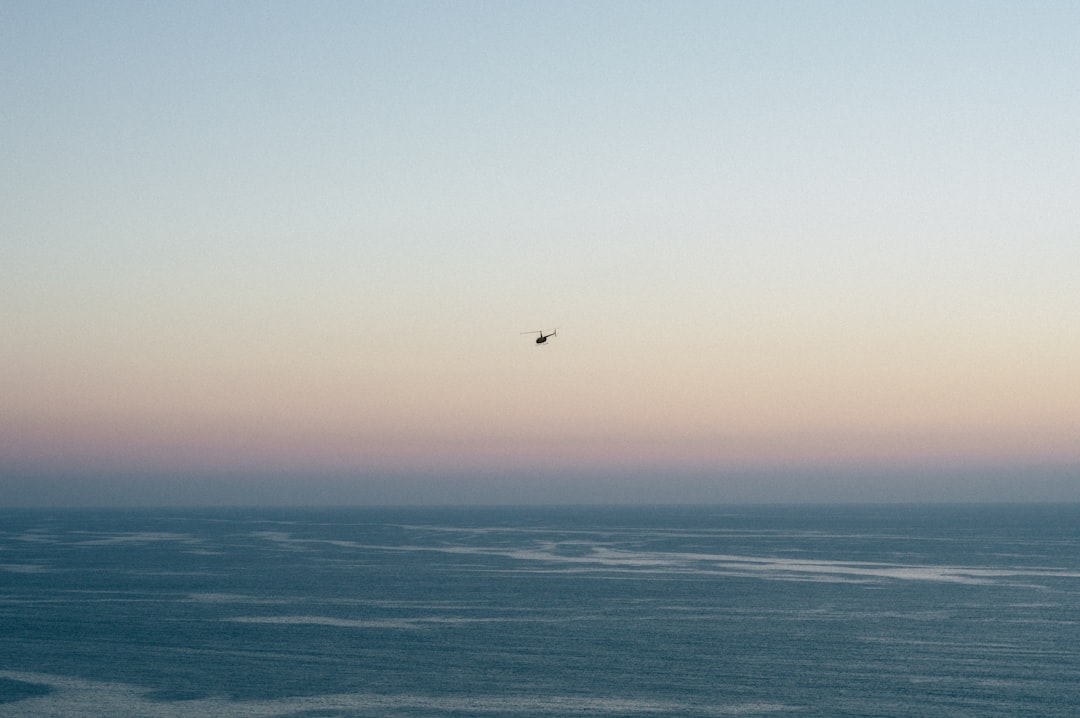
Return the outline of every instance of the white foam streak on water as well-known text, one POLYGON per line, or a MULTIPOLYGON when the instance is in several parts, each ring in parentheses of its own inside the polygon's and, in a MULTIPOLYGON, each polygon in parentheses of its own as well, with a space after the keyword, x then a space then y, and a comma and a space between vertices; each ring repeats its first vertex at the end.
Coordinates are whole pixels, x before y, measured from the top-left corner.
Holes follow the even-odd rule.
POLYGON ((672 565, 698 565, 716 570, 725 569, 734 571, 785 574, 825 574, 831 576, 851 576, 870 579, 886 579, 947 582, 971 584, 983 584, 994 583, 997 579, 1021 577, 1056 577, 1075 578, 1080 577, 1080 573, 1055 569, 1025 569, 871 563, 730 555, 680 553, 676 554, 661 554, 668 557, 672 565))
POLYGON ((549 564, 542 571, 560 570, 578 572, 584 567, 599 569, 649 571, 667 573, 756 577, 775 580, 853 582, 880 582, 885 580, 930 581, 975 585, 993 584, 1008 579, 1039 577, 1078 578, 1080 573, 1050 567, 1023 569, 857 562, 714 554, 636 551, 613 548, 606 544, 581 540, 539 542, 532 548, 508 549, 463 546, 371 545, 339 540, 295 539, 289 533, 264 531, 253 535, 292 548, 301 548, 310 543, 328 544, 348 549, 405 552, 415 551, 508 558, 524 562, 549 564))
POLYGON ((373 715, 372 711, 419 709, 477 715, 495 715, 627 716, 660 713, 701 716, 763 715, 798 712, 797 706, 756 702, 716 705, 622 699, 611 697, 535 696, 447 696, 347 694, 295 697, 272 700, 234 701, 224 697, 212 697, 173 701, 154 700, 145 690, 130 685, 32 673, 0 672, 0 677, 31 683, 49 685, 55 691, 46 696, 28 698, 11 704, 0 704, 0 718, 85 718, 88 706, 93 706, 95 716, 138 716, 146 718, 197 718, 227 716, 231 718, 270 718, 290 716, 305 712, 328 714, 336 711, 346 715, 373 715))
POLYGON ((11 573, 19 573, 23 574, 40 573, 48 572, 50 570, 41 564, 12 564, 6 563, 0 565, 0 571, 5 571, 11 573))
POLYGON ((82 546, 101 546, 134 543, 170 542, 178 542, 192 544, 204 543, 202 539, 186 534, 167 532, 131 532, 119 534, 101 534, 102 538, 90 539, 75 542, 71 545, 82 546))
POLYGON ((929 647, 942 651, 948 651, 969 656, 969 660, 983 661, 989 663, 991 658, 1004 656, 1012 658, 1032 658, 1042 661, 1066 660, 1071 654, 1068 649, 1050 650, 1043 648, 1033 649, 1027 646, 1014 643, 1007 643, 983 641, 979 642, 939 640, 919 640, 900 637, 861 636, 860 640, 894 646, 906 646, 929 647))
POLYGON ((243 604, 247 605, 280 604, 285 604, 290 602, 284 599, 271 599, 249 595, 222 593, 194 593, 188 595, 186 600, 193 603, 216 604, 243 604))
POLYGON ((52 544, 60 542, 54 535, 30 531, 19 535, 11 537, 16 541, 27 543, 52 544))
POLYGON ((370 628, 415 630, 439 624, 450 624, 501 623, 524 620, 512 618, 471 618, 434 616, 399 619, 344 619, 333 617, 309 615, 284 615, 280 616, 244 616, 221 619, 227 622, 262 624, 299 625, 319 625, 333 627, 366 629, 370 628))
MULTIPOLYGON (((733 555, 653 552, 633 552, 596 546, 586 555, 565 555, 558 552, 555 543, 526 550, 495 551, 454 548, 445 551, 457 553, 486 553, 526 561, 535 561, 556 564, 634 569, 647 569, 669 573, 752 576, 785 580, 832 580, 839 581, 888 579, 961 583, 974 585, 995 583, 1000 579, 1027 577, 1078 578, 1080 573, 1053 568, 1024 569, 868 563, 733 555)), ((574 547, 580 547, 581 542, 574 542, 574 547)))

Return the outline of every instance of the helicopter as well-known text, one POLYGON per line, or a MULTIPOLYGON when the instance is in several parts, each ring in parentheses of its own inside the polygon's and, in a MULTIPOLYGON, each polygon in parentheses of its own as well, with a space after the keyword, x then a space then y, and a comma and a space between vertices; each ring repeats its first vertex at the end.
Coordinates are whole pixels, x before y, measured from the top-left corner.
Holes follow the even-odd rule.
POLYGON ((543 330, 537 331, 521 332, 521 334, 539 334, 540 336, 534 342, 539 345, 545 343, 549 337, 553 337, 557 335, 557 329, 548 334, 544 334, 543 330))

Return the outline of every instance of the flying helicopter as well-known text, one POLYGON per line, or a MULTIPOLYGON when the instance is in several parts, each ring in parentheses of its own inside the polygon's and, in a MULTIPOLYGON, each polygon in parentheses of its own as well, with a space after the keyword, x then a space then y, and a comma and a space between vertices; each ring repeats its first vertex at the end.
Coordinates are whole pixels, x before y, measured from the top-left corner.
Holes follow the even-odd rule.
POLYGON ((521 332, 521 334, 537 334, 541 335, 534 341, 538 345, 546 343, 548 338, 553 337, 557 335, 557 329, 548 334, 544 334, 543 330, 537 331, 521 332))

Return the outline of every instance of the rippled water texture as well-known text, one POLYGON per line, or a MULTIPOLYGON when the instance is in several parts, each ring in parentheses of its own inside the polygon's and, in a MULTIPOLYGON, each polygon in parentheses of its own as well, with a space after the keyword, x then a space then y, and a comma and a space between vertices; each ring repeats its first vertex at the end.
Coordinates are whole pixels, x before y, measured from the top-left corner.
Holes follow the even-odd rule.
POLYGON ((0 512, 0 718, 11 716, 426 716, 1074 716, 1080 701, 1080 506, 991 507, 787 507, 75 511, 0 512))

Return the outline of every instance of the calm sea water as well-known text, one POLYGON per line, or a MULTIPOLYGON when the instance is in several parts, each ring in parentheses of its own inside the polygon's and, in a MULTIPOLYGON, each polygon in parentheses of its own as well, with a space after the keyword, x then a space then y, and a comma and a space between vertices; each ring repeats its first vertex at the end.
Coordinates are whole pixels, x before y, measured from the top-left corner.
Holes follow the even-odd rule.
POLYGON ((1003 507, 790 507, 53 511, 0 511, 0 717, 137 716, 352 717, 517 716, 1076 716, 1080 710, 1080 507, 1076 506, 1003 507))

